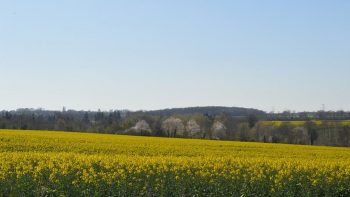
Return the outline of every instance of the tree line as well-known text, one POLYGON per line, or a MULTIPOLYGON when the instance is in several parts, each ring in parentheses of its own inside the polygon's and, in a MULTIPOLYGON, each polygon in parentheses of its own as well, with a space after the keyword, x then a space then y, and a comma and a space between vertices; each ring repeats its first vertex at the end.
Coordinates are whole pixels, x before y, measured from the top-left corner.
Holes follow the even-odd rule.
POLYGON ((350 112, 342 111, 343 110, 337 111, 329 111, 319 110, 321 111, 313 112, 296 112, 286 111, 278 113, 268 113, 264 115, 263 114, 264 119, 269 120, 283 120, 281 121, 290 120, 349 120, 350 118, 350 112))
POLYGON ((105 133, 150 136, 191 138, 204 139, 231 140, 264 142, 318 145, 345 146, 350 146, 350 127, 341 121, 333 121, 323 120, 315 121, 307 118, 303 124, 294 124, 293 121, 284 121, 279 124, 267 124, 269 118, 260 114, 248 113, 242 116, 234 116, 226 111, 212 113, 205 111, 189 113, 177 114, 150 113, 141 111, 137 112, 125 111, 80 111, 70 110, 56 111, 25 109, 21 109, 14 111, 0 111, 0 129, 44 130, 56 130, 105 133))

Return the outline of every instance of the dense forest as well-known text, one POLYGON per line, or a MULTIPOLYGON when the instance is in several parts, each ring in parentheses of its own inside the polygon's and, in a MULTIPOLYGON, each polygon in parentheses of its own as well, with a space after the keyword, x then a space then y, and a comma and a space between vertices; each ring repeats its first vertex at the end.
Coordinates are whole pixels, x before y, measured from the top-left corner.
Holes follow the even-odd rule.
POLYGON ((230 140, 301 144, 341 146, 350 146, 350 121, 345 121, 350 119, 350 113, 341 111, 336 112, 327 111, 291 113, 293 112, 273 113, 266 113, 260 110, 243 108, 225 107, 194 107, 190 108, 181 108, 152 111, 139 111, 135 112, 123 110, 124 111, 78 111, 72 110, 52 111, 40 109, 20 109, 12 111, 0 111, 0 129, 46 130, 56 130, 90 132, 120 134, 169 137, 195 138, 204 139, 230 140))

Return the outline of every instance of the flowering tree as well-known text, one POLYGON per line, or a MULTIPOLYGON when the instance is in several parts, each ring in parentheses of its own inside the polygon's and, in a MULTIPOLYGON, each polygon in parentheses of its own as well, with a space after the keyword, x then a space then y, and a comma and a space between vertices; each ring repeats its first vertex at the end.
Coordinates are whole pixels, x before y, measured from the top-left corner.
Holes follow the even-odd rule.
POLYGON ((151 132, 151 130, 149 124, 144 120, 139 120, 132 129, 137 133, 143 135, 143 134, 151 132))
POLYGON ((226 128, 224 124, 218 121, 215 121, 212 127, 212 139, 225 139, 226 135, 226 128))
POLYGON ((180 135, 180 136, 184 134, 184 125, 181 119, 173 117, 171 117, 162 122, 162 128, 165 133, 168 137, 175 137, 176 135, 180 135))
POLYGON ((201 137, 201 129, 199 125, 195 120, 192 119, 188 121, 186 127, 186 131, 188 136, 191 137, 201 137))

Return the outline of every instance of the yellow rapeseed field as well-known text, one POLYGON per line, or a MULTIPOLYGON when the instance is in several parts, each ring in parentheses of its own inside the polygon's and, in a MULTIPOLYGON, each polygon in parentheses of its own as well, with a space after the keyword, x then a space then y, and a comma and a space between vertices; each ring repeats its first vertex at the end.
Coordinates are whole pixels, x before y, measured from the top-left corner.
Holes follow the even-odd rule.
MULTIPOLYGON (((264 126, 276 126, 276 127, 280 126, 284 123, 288 123, 294 126, 303 126, 308 121, 291 120, 293 121, 260 121, 260 124, 264 126)), ((325 121, 319 120, 313 120, 312 122, 316 124, 317 125, 327 124, 331 125, 344 126, 350 126, 350 120, 323 120, 325 121)))
POLYGON ((0 130, 0 196, 350 196, 350 150, 346 148, 277 144, 252 143, 221 141, 124 136, 117 135, 38 131, 0 130))

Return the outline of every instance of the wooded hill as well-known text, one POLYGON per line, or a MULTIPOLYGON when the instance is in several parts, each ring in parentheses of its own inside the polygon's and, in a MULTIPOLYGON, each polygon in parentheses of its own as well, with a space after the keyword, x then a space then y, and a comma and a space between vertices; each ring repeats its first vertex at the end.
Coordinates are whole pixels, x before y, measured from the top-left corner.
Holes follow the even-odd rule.
POLYGON ((233 107, 211 106, 208 106, 204 107, 194 107, 180 108, 176 108, 157 110, 149 111, 145 111, 146 114, 160 116, 184 115, 202 114, 206 114, 212 116, 221 115, 219 114, 225 113, 230 115, 234 117, 246 117, 252 114, 262 118, 266 116, 266 112, 265 112, 261 110, 250 108, 233 107))

